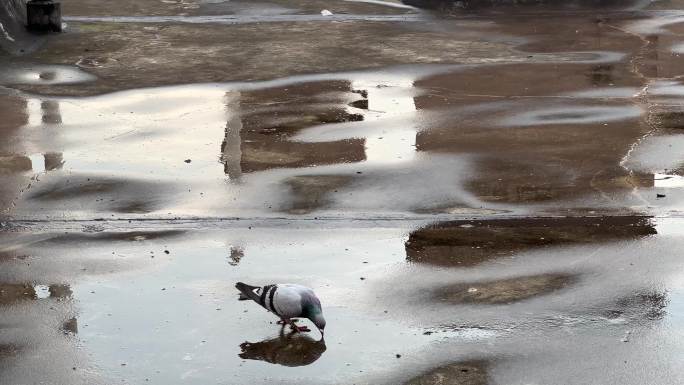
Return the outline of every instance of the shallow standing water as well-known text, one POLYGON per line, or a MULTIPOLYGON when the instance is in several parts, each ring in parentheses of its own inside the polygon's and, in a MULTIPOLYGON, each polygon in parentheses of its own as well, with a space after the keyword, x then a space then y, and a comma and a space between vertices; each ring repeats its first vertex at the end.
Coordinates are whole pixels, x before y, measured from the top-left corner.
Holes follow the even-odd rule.
POLYGON ((4 139, 0 144, 0 383, 326 384, 432 384, 442 380, 465 384, 682 383, 683 350, 682 203, 682 86, 679 79, 681 5, 656 1, 603 7, 580 4, 461 9, 442 2, 165 2, 139 1, 124 11, 82 0, 64 3, 68 32, 0 57, 0 131, 4 139), (237 301, 236 280, 256 284, 295 282, 316 288, 328 319, 325 342, 318 335, 279 337, 275 318, 254 304, 237 301), (320 16, 328 8, 336 17, 320 16))

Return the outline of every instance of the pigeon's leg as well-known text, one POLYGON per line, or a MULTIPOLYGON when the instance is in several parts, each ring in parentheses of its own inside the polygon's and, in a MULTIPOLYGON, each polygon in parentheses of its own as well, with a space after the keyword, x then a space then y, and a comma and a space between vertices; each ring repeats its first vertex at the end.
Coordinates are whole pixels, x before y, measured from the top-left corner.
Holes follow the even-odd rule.
POLYGON ((290 324, 291 328, 293 331, 302 332, 307 332, 312 331, 306 326, 299 326, 295 324, 296 320, 290 320, 290 324))
POLYGON ((287 325, 291 325, 291 320, 287 319, 287 320, 278 321, 278 322, 281 326, 279 333, 279 337, 282 338, 289 338, 299 330, 297 329, 290 329, 286 335, 285 330, 285 329, 287 325))
POLYGON ((292 331, 300 331, 297 329, 299 329, 294 320, 290 319, 292 320, 289 320, 289 324, 292 331))
POLYGON ((281 328, 279 333, 280 337, 283 337, 284 335, 285 326, 289 323, 289 320, 282 319, 278 321, 277 320, 277 324, 281 325, 281 328))

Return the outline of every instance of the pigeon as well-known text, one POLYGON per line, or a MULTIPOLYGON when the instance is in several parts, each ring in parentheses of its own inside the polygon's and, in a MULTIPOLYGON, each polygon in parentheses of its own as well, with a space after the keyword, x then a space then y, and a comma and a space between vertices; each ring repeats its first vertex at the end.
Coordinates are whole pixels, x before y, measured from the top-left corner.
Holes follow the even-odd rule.
POLYGON ((293 331, 310 331, 306 326, 300 327, 295 324, 294 318, 308 318, 319 330, 322 337, 323 335, 326 322, 323 316, 320 301, 311 288, 296 284, 274 284, 261 287, 248 285, 239 281, 235 286, 240 292, 239 300, 253 300, 270 312, 271 312, 282 319, 278 323, 284 326, 289 324, 293 331))

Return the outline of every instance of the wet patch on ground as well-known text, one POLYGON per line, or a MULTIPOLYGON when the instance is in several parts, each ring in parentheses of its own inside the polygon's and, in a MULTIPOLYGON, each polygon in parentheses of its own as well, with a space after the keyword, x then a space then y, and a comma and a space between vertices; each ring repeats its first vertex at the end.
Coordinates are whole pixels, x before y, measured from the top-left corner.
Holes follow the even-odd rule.
POLYGON ((664 133, 682 133, 681 130, 684 130, 684 111, 661 108, 660 109, 651 111, 651 115, 652 123, 664 131, 664 133))
POLYGON ((465 362, 459 362, 443 366, 429 371, 404 383, 404 385, 485 385, 490 384, 489 377, 487 373, 489 361, 467 361, 465 362))
POLYGON ((0 156, 0 173, 4 174, 7 173, 15 173, 29 171, 32 169, 32 164, 31 159, 25 156, 17 155, 11 155, 7 156, 0 156))
POLYGON ((350 140, 330 142, 323 144, 311 144, 282 141, 266 143, 250 142, 247 136, 247 144, 242 149, 242 171, 246 173, 260 171, 268 169, 284 167, 293 168, 311 167, 319 165, 358 162, 365 160, 363 149, 363 140, 350 140))
POLYGON ((611 320, 611 322, 618 323, 655 321, 662 320, 667 313, 667 307, 669 302, 667 293, 654 291, 642 291, 633 293, 631 295, 616 299, 614 303, 606 306, 597 312, 602 316, 611 320))
POLYGON ((446 303, 457 304, 471 304, 494 305, 509 304, 554 292, 571 286, 579 280, 577 276, 558 274, 546 274, 535 276, 521 277, 485 282, 462 283, 441 288, 433 292, 433 298, 446 303))
POLYGON ((0 305, 7 305, 11 304, 15 302, 27 300, 32 300, 36 299, 36 293, 34 288, 32 285, 24 284, 14 284, 2 283, 0 286, 0 305))
POLYGON ((298 214, 308 213, 320 208, 327 206, 330 202, 329 193, 338 192, 338 189, 348 186, 353 180, 352 176, 342 175, 302 175, 293 177, 285 181, 285 184, 289 186, 294 197, 292 202, 292 206, 287 209, 288 212, 298 214))
POLYGON ((27 85, 50 86, 65 84, 76 84, 95 80, 94 76, 82 70, 75 66, 65 65, 34 65, 22 63, 2 63, 6 67, 0 75, 0 85, 7 86, 5 85, 16 86, 27 85))
POLYGON ((433 264, 442 266, 471 267, 500 257, 509 256, 521 251, 547 247, 556 247, 585 244, 602 243, 623 240, 638 239, 658 234, 650 217, 628 216, 615 217, 539 218, 521 218, 474 221, 458 221, 441 223, 412 231, 406 243, 407 260, 412 262, 433 264))
POLYGON ((416 137, 416 147, 419 152, 468 153, 475 157, 474 172, 466 183, 467 190, 487 202, 532 204, 594 196, 602 201, 609 201, 629 192, 634 186, 622 183, 631 171, 619 166, 625 154, 629 152, 634 142, 650 131, 651 127, 642 120, 642 108, 632 99, 642 80, 631 71, 626 62, 608 64, 508 65, 472 69, 420 79, 415 85, 428 90, 416 98, 416 107, 428 116, 434 116, 429 129, 419 131, 416 137), (630 97, 600 96, 602 90, 610 90, 621 86, 632 90, 630 97), (596 73, 610 74, 610 80, 597 82, 596 73))
POLYGON ((26 100, 22 97, 14 95, 1 95, 0 100, 0 111, 5 119, 0 124, 0 132, 6 135, 11 133, 23 125, 27 123, 28 116, 25 111, 26 107, 26 100))
POLYGON ((60 235, 56 235, 39 241, 38 244, 50 243, 58 244, 81 243, 86 245, 92 242, 101 242, 105 243, 121 241, 128 242, 141 242, 151 240, 163 240, 178 237, 186 233, 184 230, 160 230, 158 231, 128 231, 116 232, 106 231, 91 233, 69 233, 60 235))
POLYGON ((73 65, 87 58, 95 58, 102 65, 86 69, 98 77, 98 81, 77 86, 56 86, 24 85, 22 89, 51 94, 99 94, 124 88, 169 85, 169 79, 181 79, 176 75, 183 73, 182 82, 217 82, 268 79, 301 74, 364 69, 411 63, 471 63, 499 61, 520 61, 525 57, 515 51, 513 45, 499 39, 488 40, 486 34, 487 25, 476 21, 453 23, 449 29, 439 34, 413 26, 407 22, 302 22, 254 23, 235 25, 190 24, 162 24, 72 23, 73 33, 54 37, 49 48, 33 55, 30 59, 45 62, 73 65), (483 40, 476 43, 469 39, 478 33, 483 40), (125 45, 123 41, 138 41, 138 46, 125 45), (245 36, 249 36, 249 44, 245 45, 245 36), (144 51, 145 57, 138 55, 144 51))
POLYGON ((42 285, 23 283, 0 283, 0 305, 7 305, 26 300, 35 300, 51 298, 57 300, 63 300, 71 297, 72 291, 69 285, 60 284, 42 285))
POLYGON ((26 199, 45 204, 56 205, 83 209, 87 207, 94 211, 111 211, 121 213, 146 213, 157 210, 163 206, 163 202, 159 197, 158 191, 167 188, 162 184, 141 180, 137 181, 129 179, 110 178, 93 176, 89 177, 81 175, 69 175, 60 179, 46 180, 32 188, 27 195, 26 199))
MULTIPOLYGON (((649 128, 641 123, 641 110, 631 97, 610 94, 611 88, 637 90, 640 81, 620 52, 569 52, 522 55, 514 49, 521 41, 501 39, 499 28, 511 28, 507 23, 495 27, 475 23, 467 38, 480 34, 493 44, 506 44, 509 56, 494 60, 490 54, 484 66, 443 66, 397 67, 379 71, 299 76, 256 83, 229 83, 117 93, 91 99, 50 99, 51 107, 42 109, 42 120, 75 130, 62 139, 73 148, 58 164, 87 166, 93 171, 125 169, 173 179, 180 168, 170 159, 178 153, 168 148, 169 140, 179 143, 191 136, 196 146, 185 159, 187 175, 206 176, 189 184, 178 183, 170 194, 168 186, 159 186, 167 197, 154 199, 157 186, 140 186, 147 194, 129 189, 115 192, 119 199, 104 196, 96 210, 117 214, 144 215, 159 213, 180 201, 186 213, 213 215, 259 210, 303 215, 324 209, 367 212, 377 190, 397 197, 393 212, 418 214, 491 215, 529 210, 522 207, 505 207, 510 204, 528 204, 530 210, 559 201, 571 206, 581 199, 581 206, 633 204, 634 174, 618 165, 626 152, 649 128), (377 176, 357 184, 359 199, 330 192, 322 205, 316 192, 309 201, 302 194, 287 196, 272 188, 304 174, 354 176, 354 172, 377 176), (160 96, 190 108, 182 93, 196 88, 203 113, 178 113, 178 129, 172 131, 155 122, 171 118, 173 113, 138 108, 160 96), (96 116, 108 116, 107 122, 121 120, 116 132, 105 138, 91 136, 93 147, 88 154, 72 144, 84 124, 93 124, 96 116), (218 147, 224 174, 216 175, 215 156, 200 146, 218 147), (146 101, 132 106, 121 104, 127 94, 146 101), (258 190, 259 202, 241 202, 237 195, 247 196, 258 190), (142 150, 121 158, 118 145, 142 150), (217 181, 225 174, 231 182, 228 195, 217 181), (194 121, 202 121, 201 132, 185 132, 185 125, 197 126, 194 121), (422 190, 435 183, 443 186, 443 192, 422 190), (215 125, 223 131, 220 145, 216 145, 215 125), (71 107, 92 112, 84 119, 71 107), (522 61, 528 64, 491 65, 496 63, 522 61), (315 172, 296 172, 304 168, 317 168, 315 172), (402 185, 393 190, 387 183, 402 185)), ((482 47, 469 45, 466 50, 475 62, 482 47)), ((80 92, 102 85, 100 81, 71 88, 80 92)), ((634 43, 630 38, 611 49, 630 49, 634 43)), ((378 64, 393 51, 383 50, 374 65, 378 64)), ((259 26, 232 26, 231 30, 259 26)), ((584 37, 594 45, 596 37, 584 37)), ((458 33, 448 24, 449 33, 458 33)), ((164 32, 179 27, 172 24, 164 32)), ((411 26, 391 26, 414 30, 411 26)), ((589 45, 582 49, 601 47, 589 45)))

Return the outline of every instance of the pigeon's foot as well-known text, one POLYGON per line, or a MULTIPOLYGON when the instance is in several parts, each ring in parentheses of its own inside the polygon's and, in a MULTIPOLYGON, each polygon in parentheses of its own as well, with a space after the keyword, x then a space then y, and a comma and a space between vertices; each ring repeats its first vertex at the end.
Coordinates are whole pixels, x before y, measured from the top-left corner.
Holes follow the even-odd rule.
POLYGON ((276 322, 277 325, 287 325, 291 323, 291 321, 289 320, 284 320, 282 319, 276 322))
POLYGON ((311 330, 306 326, 299 326, 296 324, 297 320, 296 319, 292 319, 291 321, 290 319, 290 326, 292 331, 299 332, 310 332, 311 330))

